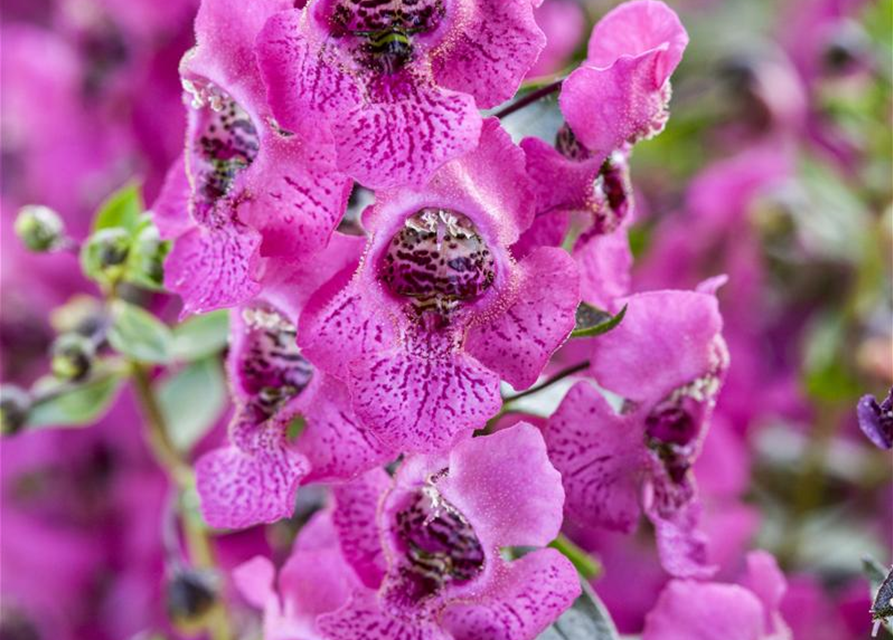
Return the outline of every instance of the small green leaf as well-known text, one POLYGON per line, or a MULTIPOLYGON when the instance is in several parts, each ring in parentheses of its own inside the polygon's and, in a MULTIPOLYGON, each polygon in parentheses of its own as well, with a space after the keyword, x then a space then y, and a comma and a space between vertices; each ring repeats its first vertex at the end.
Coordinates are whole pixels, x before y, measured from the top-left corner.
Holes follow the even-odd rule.
POLYGON ((211 357, 191 363, 176 374, 168 378, 161 383, 158 390, 158 397, 172 443, 181 452, 186 453, 207 434, 220 418, 227 405, 226 384, 221 365, 217 358, 211 357))
POLYGON ((614 316, 585 303, 581 303, 576 312, 576 326, 571 335, 572 338, 589 337, 605 334, 618 326, 623 319, 627 309, 627 304, 614 316))
POLYGON ((96 376, 93 380, 50 394, 44 399, 38 399, 32 407, 28 421, 28 428, 84 426, 94 423, 103 416, 110 407, 122 385, 123 377, 120 373, 107 373, 96 376))
POLYGON ((173 329, 173 338, 172 355, 175 360, 188 361, 199 359, 219 352, 227 347, 229 332, 229 314, 225 309, 191 317, 173 329))
POLYGON ((603 603, 587 583, 582 583, 583 593, 574 603, 571 608, 564 612, 555 623, 538 636, 536 640, 619 640, 619 634, 603 603))
POLYGON ((143 288, 156 291, 163 289, 164 272, 163 267, 164 261, 171 249, 171 242, 161 240, 157 229, 148 214, 142 214, 131 247, 123 280, 130 283, 143 288))
POLYGON ((140 215, 144 209, 144 205, 139 184, 135 182, 128 182, 125 186, 116 191, 101 205, 94 219, 93 228, 94 232, 107 228, 120 227, 125 229, 131 233, 135 233, 138 227, 140 215))
POLYGON ((139 307, 121 300, 115 300, 111 307, 113 323, 108 335, 109 342, 115 350, 139 362, 156 363, 164 363, 170 359, 173 339, 169 328, 150 313, 139 307))

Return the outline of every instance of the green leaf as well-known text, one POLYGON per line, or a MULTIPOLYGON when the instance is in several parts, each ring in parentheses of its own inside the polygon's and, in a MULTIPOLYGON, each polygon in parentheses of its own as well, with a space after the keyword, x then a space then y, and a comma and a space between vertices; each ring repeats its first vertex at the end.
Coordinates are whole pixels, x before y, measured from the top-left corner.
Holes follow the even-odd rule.
POLYGON ((173 339, 169 328, 150 313, 139 307, 121 300, 115 300, 111 307, 113 323, 108 335, 109 343, 120 353, 136 361, 150 363, 164 363, 170 359, 173 339))
POLYGON ((587 583, 582 583, 583 593, 574 603, 571 608, 564 612, 555 623, 538 636, 536 640, 619 640, 619 634, 605 607, 598 597, 587 583))
POLYGON ((627 304, 614 316, 606 312, 585 303, 581 303, 576 312, 576 326, 571 335, 572 338, 589 337, 605 334, 618 326, 623 319, 627 309, 627 304))
POLYGON ((122 385, 123 375, 119 373, 103 373, 92 380, 48 395, 45 399, 38 399, 33 406, 29 415, 28 428, 85 426, 94 423, 102 417, 110 407, 122 385))
POLYGON ((227 405, 226 383, 220 363, 215 356, 191 363, 176 374, 169 377, 160 384, 158 390, 158 397, 172 443, 180 452, 187 453, 216 423, 220 418, 227 405))
POLYGON ((229 329, 229 314, 225 309, 206 314, 193 316, 173 329, 173 336, 172 355, 175 360, 188 361, 199 359, 220 352, 225 349, 228 343, 229 329))
POLYGON ((121 227, 132 233, 136 232, 139 223, 139 219, 144 209, 140 186, 137 182, 131 181, 111 195, 100 207, 95 217, 93 225, 93 231, 115 227, 121 227))
POLYGON ((148 214, 142 214, 131 246, 126 268, 123 279, 127 282, 143 288, 156 291, 163 290, 164 271, 163 267, 164 261, 171 249, 171 242, 162 240, 156 227, 148 214))

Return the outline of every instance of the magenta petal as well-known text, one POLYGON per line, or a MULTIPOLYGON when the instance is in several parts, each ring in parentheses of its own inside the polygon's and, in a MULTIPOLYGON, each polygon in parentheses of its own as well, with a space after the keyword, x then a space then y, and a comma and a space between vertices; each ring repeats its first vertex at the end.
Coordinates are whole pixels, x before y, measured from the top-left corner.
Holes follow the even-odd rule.
POLYGON ((241 185, 250 194, 239 210, 240 220, 261 232, 264 240, 260 248, 262 256, 282 256, 290 258, 317 252, 325 246, 345 211, 352 184, 348 178, 336 171, 334 149, 322 142, 307 143, 299 140, 296 136, 270 132, 262 139, 262 150, 252 164, 241 185))
POLYGON ((320 368, 342 379, 347 379, 349 363, 362 356, 388 348, 394 341, 392 323, 371 306, 358 287, 351 279, 356 267, 351 265, 343 270, 320 288, 311 298, 301 316, 298 331, 298 343, 303 353, 320 368))
POLYGON ((726 640, 763 640, 763 608, 755 596, 748 590, 735 585, 674 580, 662 592, 655 607, 647 616, 642 640, 715 640, 719 638, 726 640))
POLYGON ((369 590, 361 590, 356 592, 348 604, 336 612, 318 617, 318 626, 326 640, 421 640, 454 640, 436 622, 420 615, 399 617, 383 610, 375 591, 369 590))
POLYGON ((545 434, 550 458, 561 475, 566 494, 566 510, 577 522, 630 532, 635 528, 640 514, 639 497, 640 478, 643 472, 644 435, 635 418, 617 415, 598 391, 590 383, 580 382, 571 388, 560 406, 550 419, 545 434))
POLYGON ((530 424, 523 422, 488 436, 465 441, 457 445, 450 454, 449 475, 437 484, 443 496, 471 521, 481 539, 495 546, 545 546, 557 536, 561 527, 564 492, 561 483, 561 477, 547 457, 546 446, 540 431, 530 424))
POLYGON ((371 588, 378 588, 387 569, 387 562, 380 542, 378 512, 381 499, 392 483, 390 478, 384 470, 377 469, 348 484, 335 486, 334 491, 336 505, 333 515, 333 520, 344 555, 364 584, 371 588))
POLYGON ((520 142, 525 153, 527 170, 533 181, 536 200, 536 214, 540 215, 557 210, 561 211, 594 210, 599 204, 599 199, 595 191, 595 181, 609 150, 584 160, 573 160, 562 155, 551 145, 537 138, 526 138, 520 142))
POLYGON ((196 228, 179 238, 165 262, 165 287, 183 297, 184 306, 182 315, 207 312, 215 309, 235 306, 254 297, 260 290, 259 279, 262 268, 256 254, 260 241, 260 236, 250 228, 234 222, 217 228, 205 227, 196 228))
POLYGON ((456 10, 469 17, 458 26, 440 50, 435 50, 433 60, 434 75, 437 82, 445 87, 472 94, 481 109, 493 108, 513 96, 525 75, 535 62, 546 43, 545 36, 536 23, 531 0, 458 0, 456 10))
POLYGON ((444 624, 450 631, 455 640, 531 640, 569 608, 581 591, 579 577, 570 561, 554 549, 542 549, 528 554, 521 558, 504 566, 490 587, 481 604, 452 606, 448 608, 444 616, 444 624))
POLYGON ((516 389, 526 388, 534 383, 555 350, 563 343, 574 327, 576 310, 580 300, 577 268, 572 258, 563 249, 544 247, 535 250, 518 265, 520 284, 513 301, 503 313, 492 320, 476 326, 469 331, 465 349, 487 367, 497 372, 516 389))
POLYGON ((574 250, 574 256, 579 266, 581 296, 584 301, 596 307, 613 313, 618 311, 615 301, 628 294, 630 288, 633 257, 631 252, 626 228, 622 227, 613 232, 605 235, 595 235, 578 244, 574 250))
POLYGON ((660 50, 660 61, 655 78, 656 86, 661 86, 680 62, 688 41, 688 36, 676 13, 663 2, 651 0, 637 0, 621 4, 607 14, 595 25, 589 41, 586 65, 602 68, 608 67, 621 56, 635 57, 652 50, 660 50))
POLYGON ((708 555, 708 541, 706 535, 697 528, 700 517, 700 505, 694 500, 670 513, 659 514, 656 509, 648 508, 647 513, 655 527, 659 556, 663 567, 671 575, 682 578, 708 578, 716 572, 717 567, 709 564, 708 555))
POLYGON ((774 557, 766 551, 752 551, 747 556, 747 575, 743 583, 747 587, 758 597, 764 606, 766 628, 771 632, 775 632, 783 624, 779 621, 781 604, 787 590, 787 582, 774 557))
POLYGON ((262 556, 257 556, 236 567, 232 572, 232 580, 241 595, 253 606, 260 609, 264 609, 268 601, 275 597, 274 586, 276 575, 276 569, 270 560, 262 556))
POLYGON ((194 224, 189 214, 189 202, 191 195, 191 188, 186 172, 185 158, 181 155, 171 166, 168 170, 160 193, 152 207, 152 217, 161 237, 165 239, 173 239, 187 232, 194 224))
POLYGON ((362 102, 360 89, 353 77, 325 64, 318 49, 302 34, 301 11, 295 9, 281 12, 270 18, 257 37, 256 46, 258 64, 262 72, 270 106, 280 126, 290 131, 313 134, 313 129, 318 129, 315 138, 319 138, 319 119, 307 117, 309 113, 326 119, 343 112, 362 102))
POLYGON ((662 130, 668 117, 667 105, 670 96, 668 91, 655 84, 660 52, 652 52, 636 58, 622 58, 606 69, 583 66, 574 71, 564 82, 559 100, 561 110, 574 133, 581 143, 594 153, 605 154, 624 145, 655 135, 662 130))
POLYGON ((365 424, 388 445, 396 449, 422 453, 438 451, 450 447, 457 438, 483 426, 501 407, 498 376, 464 353, 449 353, 427 357, 395 349, 356 361, 350 366, 351 386, 355 410, 365 424))
POLYGON ((631 400, 656 402, 675 389, 700 378, 722 366, 723 353, 716 343, 723 324, 716 298, 712 295, 686 291, 656 291, 631 296, 626 300, 628 307, 624 318, 618 327, 594 340, 594 349, 591 359, 591 371, 601 386, 631 400))
POLYGON ((354 478, 369 469, 395 458, 399 453, 388 450, 376 437, 360 424, 352 409, 349 393, 343 383, 330 376, 326 376, 313 393, 308 389, 306 396, 300 398, 301 412, 306 420, 306 426, 297 443, 297 450, 307 458, 312 468, 304 482, 315 482, 354 478))
POLYGON ((407 75, 380 81, 396 84, 379 90, 385 95, 379 100, 357 106, 332 127, 338 150, 339 168, 365 186, 373 189, 425 184, 443 164, 474 149, 479 139, 482 121, 472 96, 428 85, 407 75))
POLYGON ((295 497, 301 480, 310 468, 306 459, 300 454, 288 448, 282 436, 283 425, 268 424, 261 427, 247 423, 243 426, 237 425, 234 430, 242 431, 253 441, 251 447, 233 445, 212 451, 199 458, 195 465, 197 490, 201 499, 201 509, 207 523, 214 528, 238 529, 261 523, 270 523, 290 516, 294 510, 295 497))

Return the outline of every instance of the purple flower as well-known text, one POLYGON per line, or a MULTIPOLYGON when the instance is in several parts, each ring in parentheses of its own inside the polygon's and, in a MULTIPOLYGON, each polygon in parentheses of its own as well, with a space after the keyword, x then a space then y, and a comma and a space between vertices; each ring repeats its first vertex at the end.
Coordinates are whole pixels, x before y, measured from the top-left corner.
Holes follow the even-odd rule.
POLYGON ((271 18, 258 39, 258 53, 273 110, 281 126, 299 131, 309 120, 327 123, 336 144, 339 168, 370 189, 424 184, 441 165, 472 150, 479 139, 482 122, 478 109, 493 107, 511 98, 546 42, 533 17, 534 0, 421 0, 416 2, 337 0, 313 0, 305 8, 286 11, 271 18))
POLYGON ((296 328, 281 312, 265 303, 254 302, 233 315, 232 342, 228 363, 231 384, 238 406, 229 430, 229 445, 205 454, 196 463, 197 486, 205 519, 211 526, 219 528, 240 528, 263 522, 273 522, 293 514, 296 493, 301 482, 349 479, 395 456, 360 425, 351 411, 347 390, 337 379, 321 374, 302 356, 295 342, 296 328), (295 443, 288 438, 289 425, 301 414, 306 425, 295 443))
POLYGON ((880 405, 872 395, 864 395, 857 404, 857 412, 859 425, 864 434, 878 447, 884 449, 893 449, 893 387, 880 405))
POLYGON ((515 546, 542 547, 555 537, 561 527, 563 494, 559 475, 548 460, 542 436, 534 426, 522 423, 492 435, 460 443, 447 455, 418 456, 405 459, 392 483, 383 472, 368 476, 345 495, 336 493, 335 523, 345 554, 354 567, 363 566, 363 586, 355 591, 345 607, 319 618, 318 627, 327 640, 367 639, 468 640, 483 638, 494 640, 531 640, 566 609, 580 592, 579 580, 571 563, 554 549, 535 549, 514 562, 503 559, 499 549, 515 546))
POLYGON ((291 4, 282 0, 265 0, 248 4, 231 0, 204 0, 196 20, 197 46, 185 55, 180 67, 183 84, 192 101, 184 156, 171 169, 154 212, 162 237, 177 239, 166 265, 166 286, 184 298, 184 314, 244 304, 259 293, 265 270, 276 270, 268 261, 284 257, 291 261, 306 259, 326 245, 346 206, 351 182, 335 170, 333 147, 320 140, 311 141, 277 125, 267 107, 264 87, 253 55, 254 38, 269 15, 291 4))
POLYGON ((298 340, 305 355, 324 371, 347 382, 358 417, 387 444, 397 450, 429 452, 445 448, 492 417, 500 407, 499 377, 520 389, 533 384, 550 357, 572 330, 579 296, 575 264, 564 251, 552 247, 536 249, 517 263, 509 248, 531 223, 532 208, 523 155, 494 120, 485 121, 479 149, 440 168, 426 188, 377 191, 375 204, 364 212, 363 223, 372 233, 363 261, 355 273, 346 270, 318 290, 301 317, 298 340))
POLYGON ((720 334, 722 321, 714 295, 703 292, 659 291, 630 296, 625 318, 617 328, 595 340, 590 372, 601 387, 623 398, 618 413, 595 387, 584 381, 574 386, 550 420, 545 434, 552 460, 561 473, 567 495, 566 512, 579 523, 631 532, 643 510, 656 527, 661 561, 669 573, 679 576, 703 576, 709 574, 705 537, 696 530, 700 508, 690 470, 706 434, 707 422, 728 364, 727 350, 720 334))
POLYGON ((662 593, 655 607, 646 619, 642 640, 713 640, 717 638, 732 640, 790 640, 792 636, 779 611, 779 607, 786 588, 785 579, 771 555, 760 551, 750 553, 747 558, 748 572, 742 585, 682 580, 672 580, 662 593))

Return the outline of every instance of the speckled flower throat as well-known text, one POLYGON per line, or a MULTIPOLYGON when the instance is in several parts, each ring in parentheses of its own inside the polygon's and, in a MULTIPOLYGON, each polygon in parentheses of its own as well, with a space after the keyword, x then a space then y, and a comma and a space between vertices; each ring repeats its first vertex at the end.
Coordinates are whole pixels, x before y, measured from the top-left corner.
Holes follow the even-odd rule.
POLYGON ((295 397, 306 387, 312 376, 312 367, 302 356, 295 342, 296 330, 293 324, 276 311, 262 308, 251 308, 243 311, 243 319, 247 328, 246 343, 239 365, 240 382, 252 399, 250 403, 255 410, 267 416, 272 415, 282 404, 295 397))
POLYGON ((196 212, 200 218, 205 218, 218 200, 227 195, 238 174, 252 164, 259 150, 259 138, 257 129, 250 116, 237 102, 210 85, 201 89, 190 82, 186 88, 193 96, 192 106, 197 110, 192 155, 192 169, 196 184, 196 212))
POLYGON ((328 25, 332 36, 337 39, 348 39, 355 60, 365 67, 386 74, 397 73, 413 60, 415 39, 434 32, 439 26, 446 13, 445 0, 335 0, 329 10, 328 25))
POLYGON ((445 322, 465 303, 470 303, 480 298, 492 285, 496 276, 495 260, 490 250, 470 219, 462 214, 444 209, 425 208, 408 218, 404 226, 391 240, 380 267, 379 278, 395 296, 408 299, 410 309, 420 318, 424 312, 432 312, 445 322))
POLYGON ((399 568, 399 593, 410 601, 415 602, 439 592, 448 583, 460 584, 475 578, 483 569, 485 558, 483 548, 470 523, 454 506, 442 498, 434 486, 427 486, 409 498, 405 507, 396 514, 396 535, 399 548, 403 555, 399 568))

